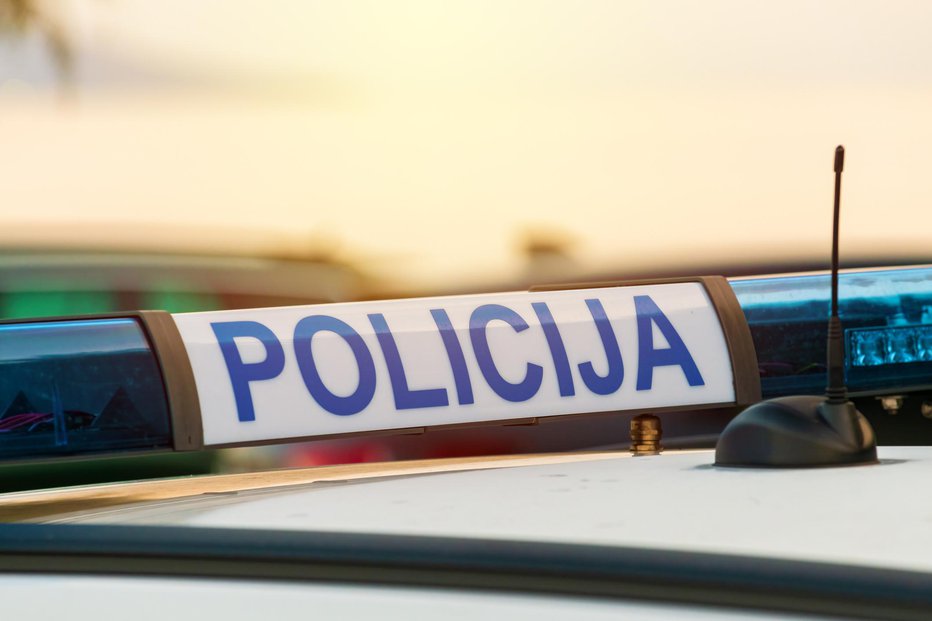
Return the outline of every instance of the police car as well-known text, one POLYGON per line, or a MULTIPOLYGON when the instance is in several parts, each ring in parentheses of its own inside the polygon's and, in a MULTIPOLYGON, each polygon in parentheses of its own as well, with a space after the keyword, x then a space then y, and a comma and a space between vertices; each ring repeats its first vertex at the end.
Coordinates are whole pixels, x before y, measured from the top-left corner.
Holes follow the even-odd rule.
POLYGON ((342 466, 104 485, 1 495, 0 518, 13 523, 0 527, 0 592, 14 617, 170 618, 334 615, 343 618, 635 618, 864 618, 925 619, 932 613, 932 546, 927 535, 932 508, 922 485, 932 454, 926 446, 888 446, 891 428, 906 429, 913 445, 927 443, 932 389, 932 266, 729 280, 719 277, 545 288, 529 292, 172 315, 162 312, 8 322, 0 326, 0 397, 10 403, 0 423, 0 458, 53 459, 129 451, 192 450, 361 434, 426 432, 451 426, 536 423, 615 412, 633 413, 630 449, 342 466), (735 415, 712 450, 663 451, 662 419, 701 416, 724 409, 735 415))

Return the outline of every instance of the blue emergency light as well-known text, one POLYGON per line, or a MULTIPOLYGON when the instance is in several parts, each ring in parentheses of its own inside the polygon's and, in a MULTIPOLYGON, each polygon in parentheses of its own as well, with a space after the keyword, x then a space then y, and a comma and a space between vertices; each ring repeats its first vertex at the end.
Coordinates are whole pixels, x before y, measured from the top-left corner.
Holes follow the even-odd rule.
POLYGON ((0 459, 28 459, 193 448, 201 440, 182 416, 171 414, 191 398, 183 380, 179 381, 187 365, 171 338, 177 333, 168 314, 149 312, 112 317, 104 316, 75 319, 44 319, 0 323, 0 459), (172 368, 166 371, 163 363, 171 362, 172 368))
POLYGON ((0 421, 0 451, 6 456, 53 456, 77 451, 88 452, 114 450, 171 448, 171 435, 160 371, 140 325, 131 319, 97 320, 28 323, 0 326, 0 394, 13 395, 4 407, 0 421))
MULTIPOLYGON (((932 267, 923 267, 846 272, 839 275, 839 313, 845 329, 844 334, 847 386, 852 395, 908 392, 932 388, 932 267)), ((757 352, 763 396, 770 397, 797 394, 823 394, 826 385, 825 344, 831 291, 829 273, 730 280, 747 319, 757 352)))

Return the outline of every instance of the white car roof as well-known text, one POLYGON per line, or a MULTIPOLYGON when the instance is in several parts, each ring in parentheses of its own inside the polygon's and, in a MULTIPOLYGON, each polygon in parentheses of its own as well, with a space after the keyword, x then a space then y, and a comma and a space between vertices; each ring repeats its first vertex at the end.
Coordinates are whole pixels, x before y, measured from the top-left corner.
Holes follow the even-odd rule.
POLYGON ((626 453, 553 463, 511 466, 490 464, 487 469, 326 481, 267 489, 201 495, 75 513, 55 521, 96 523, 182 525, 207 527, 418 535, 609 545, 778 558, 925 571, 932 571, 932 539, 929 535, 932 497, 924 493, 927 474, 932 468, 932 449, 924 447, 881 447, 879 465, 834 468, 773 470, 714 467, 712 451, 679 452, 650 457, 632 457, 626 453))

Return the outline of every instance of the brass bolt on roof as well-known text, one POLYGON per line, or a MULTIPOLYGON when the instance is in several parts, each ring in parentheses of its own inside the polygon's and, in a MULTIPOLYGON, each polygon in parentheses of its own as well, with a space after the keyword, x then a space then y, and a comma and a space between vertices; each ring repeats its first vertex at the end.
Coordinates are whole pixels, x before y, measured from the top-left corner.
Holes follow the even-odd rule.
POLYGON ((662 434, 662 427, 659 417, 649 414, 644 414, 636 416, 632 419, 630 429, 631 445, 630 450, 634 456, 657 455, 661 453, 663 449, 661 444, 662 434))

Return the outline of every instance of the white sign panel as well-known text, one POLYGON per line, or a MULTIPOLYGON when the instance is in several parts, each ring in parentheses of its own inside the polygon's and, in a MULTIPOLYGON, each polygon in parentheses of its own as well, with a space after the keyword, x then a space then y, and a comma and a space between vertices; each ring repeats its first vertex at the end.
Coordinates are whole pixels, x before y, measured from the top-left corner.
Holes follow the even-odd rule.
POLYGON ((610 411, 734 402, 735 397, 730 356, 716 312, 699 282, 625 287, 447 297, 174 315, 193 368, 202 412, 205 446, 381 430, 610 411))

